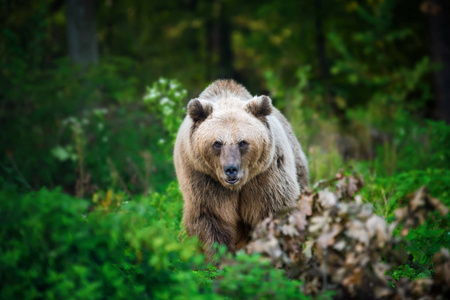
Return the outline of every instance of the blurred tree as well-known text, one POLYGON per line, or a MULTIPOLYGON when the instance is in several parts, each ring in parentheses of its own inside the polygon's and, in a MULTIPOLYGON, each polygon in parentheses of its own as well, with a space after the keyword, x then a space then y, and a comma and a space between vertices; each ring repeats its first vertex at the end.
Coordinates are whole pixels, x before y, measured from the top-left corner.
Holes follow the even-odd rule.
POLYGON ((431 54, 434 61, 442 65, 441 69, 434 72, 435 95, 435 105, 436 117, 450 123, 450 2, 447 0, 427 0, 422 3, 421 8, 423 12, 429 16, 429 24, 431 43, 431 54))
POLYGON ((315 0, 314 3, 314 13, 315 35, 316 35, 315 39, 317 51, 317 56, 319 63, 318 70, 319 68, 319 80, 323 83, 324 87, 324 99, 327 105, 330 107, 332 112, 340 117, 343 117, 343 111, 339 109, 335 102, 334 98, 330 92, 330 75, 329 64, 328 59, 326 53, 326 47, 325 32, 323 24, 324 13, 322 7, 322 0, 315 0))
POLYGON ((75 63, 83 66, 92 63, 97 63, 99 58, 98 46, 96 32, 94 6, 94 0, 68 0, 67 5, 67 33, 70 58, 75 63))
MULTIPOLYGON (((0 156, 12 152, 17 167, 32 187, 62 185, 67 191, 76 176, 70 161, 59 162, 50 151, 57 146, 70 144, 73 138, 64 120, 74 118, 78 120, 91 119, 93 109, 105 107, 109 112, 101 123, 114 138, 105 143, 95 123, 85 126, 87 146, 86 169, 100 187, 110 179, 108 166, 97 157, 110 158, 123 175, 127 164, 123 152, 132 153, 137 166, 142 158, 139 154, 148 144, 156 146, 162 133, 149 131, 149 126, 156 126, 153 116, 141 111, 140 97, 146 85, 160 77, 176 78, 186 86, 189 94, 185 101, 198 94, 211 80, 222 77, 234 77, 253 93, 270 93, 277 107, 286 112, 293 112, 291 118, 300 125, 299 111, 308 112, 308 118, 302 122, 317 131, 309 135, 330 131, 306 122, 317 117, 316 110, 334 121, 338 112, 340 124, 353 131, 352 123, 356 117, 366 121, 365 114, 350 114, 352 110, 370 111, 373 118, 363 124, 384 132, 394 132, 405 124, 395 125, 385 117, 407 110, 419 118, 431 117, 435 106, 439 114, 448 113, 449 65, 448 0, 354 0, 307 0, 301 1, 253 0, 174 0, 170 1, 58 0, 0 0, 0 129, 0 156), (430 93, 431 65, 426 57, 430 52, 430 41, 425 38, 433 39, 434 58, 445 66, 437 75, 436 93, 440 98, 436 101, 430 93), (439 13, 429 14, 429 20, 419 8, 422 3, 434 3, 439 13), (69 58, 78 65, 98 62, 100 56, 102 61, 80 76, 77 66, 69 63, 69 58), (148 128, 135 131, 136 124, 148 128), (434 29, 429 32, 427 20, 434 29)), ((0 157, 0 163, 12 167, 10 159, 0 157)))
POLYGON ((233 54, 231 42, 231 34, 233 30, 230 13, 229 1, 216 0, 211 3, 211 15, 207 22, 209 55, 209 71, 208 77, 212 80, 218 78, 234 78, 233 61, 233 54))

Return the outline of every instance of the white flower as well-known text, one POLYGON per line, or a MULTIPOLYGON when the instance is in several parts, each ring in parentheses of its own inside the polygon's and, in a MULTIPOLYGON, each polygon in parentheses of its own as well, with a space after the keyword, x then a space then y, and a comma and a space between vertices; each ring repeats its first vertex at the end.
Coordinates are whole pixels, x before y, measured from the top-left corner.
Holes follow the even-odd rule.
POLYGON ((167 97, 163 97, 160 101, 160 105, 164 106, 166 104, 170 101, 169 100, 167 97))
POLYGON ((163 109, 163 114, 166 115, 171 115, 173 113, 173 109, 171 107, 165 106, 163 109))
POLYGON ((170 98, 164 97, 160 100, 160 105, 163 106, 173 106, 174 104, 174 102, 169 99, 170 98))

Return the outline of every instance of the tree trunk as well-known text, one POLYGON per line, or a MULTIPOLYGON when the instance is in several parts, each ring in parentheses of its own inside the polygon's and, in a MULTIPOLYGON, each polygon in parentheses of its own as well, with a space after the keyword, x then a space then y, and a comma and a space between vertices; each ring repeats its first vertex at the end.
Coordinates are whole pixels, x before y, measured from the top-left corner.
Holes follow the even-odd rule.
POLYGON ((322 6, 322 0, 314 0, 314 14, 315 36, 317 56, 319 61, 319 77, 325 91, 324 95, 324 99, 333 115, 338 116, 341 120, 344 116, 343 111, 338 108, 336 104, 335 100, 331 92, 330 83, 330 79, 329 64, 326 53, 326 46, 324 30, 323 24, 322 20, 324 16, 322 6))
POLYGON ((221 0, 215 0, 212 4, 212 17, 208 25, 208 42, 210 57, 208 78, 212 79, 223 78, 233 78, 235 74, 233 66, 233 55, 231 41, 231 23, 229 13, 229 8, 225 2, 221 0))
POLYGON ((428 0, 423 3, 421 8, 429 17, 429 23, 431 42, 431 53, 433 61, 441 65, 441 70, 434 72, 435 100, 435 114, 438 119, 444 120, 450 124, 450 2, 447 0, 428 0))
POLYGON ((67 31, 69 51, 70 57, 72 62, 79 65, 84 66, 97 63, 99 58, 95 21, 94 4, 94 0, 67 0, 67 31))
POLYGON ((328 61, 326 56, 325 43, 325 39, 322 20, 323 17, 322 12, 322 0, 315 0, 314 3, 314 19, 316 35, 316 45, 317 55, 319 59, 319 63, 320 77, 323 81, 327 81, 329 78, 329 66, 328 61))

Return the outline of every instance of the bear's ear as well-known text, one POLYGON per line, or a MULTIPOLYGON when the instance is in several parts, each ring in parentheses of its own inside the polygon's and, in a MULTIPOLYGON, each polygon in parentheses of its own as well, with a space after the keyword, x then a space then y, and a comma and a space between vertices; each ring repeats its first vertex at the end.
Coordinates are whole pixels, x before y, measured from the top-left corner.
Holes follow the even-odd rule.
POLYGON ((210 103, 206 101, 201 101, 198 99, 192 99, 188 104, 187 108, 188 112, 188 114, 192 119, 195 123, 202 122, 212 113, 213 108, 211 104, 212 103, 210 103))
POLYGON ((260 118, 264 117, 271 114, 272 112, 272 106, 271 99, 267 96, 262 95, 264 96, 255 97, 248 102, 246 106, 247 111, 255 116, 255 117, 260 118))

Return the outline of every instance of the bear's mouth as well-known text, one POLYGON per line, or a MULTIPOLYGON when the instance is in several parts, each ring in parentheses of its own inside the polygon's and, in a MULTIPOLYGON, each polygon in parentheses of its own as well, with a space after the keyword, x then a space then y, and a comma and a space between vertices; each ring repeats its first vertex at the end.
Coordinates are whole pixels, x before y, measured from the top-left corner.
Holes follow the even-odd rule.
POLYGON ((239 180, 239 178, 235 177, 229 177, 226 179, 224 180, 229 184, 234 184, 238 182, 239 180))

